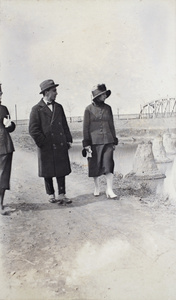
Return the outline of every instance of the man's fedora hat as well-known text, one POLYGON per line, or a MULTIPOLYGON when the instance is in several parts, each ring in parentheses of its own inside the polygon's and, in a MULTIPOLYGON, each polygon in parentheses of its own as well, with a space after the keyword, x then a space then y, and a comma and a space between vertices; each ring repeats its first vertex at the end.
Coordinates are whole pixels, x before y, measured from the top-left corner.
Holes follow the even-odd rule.
POLYGON ((93 87, 92 92, 92 100, 93 100, 99 96, 105 93, 106 94, 106 98, 107 98, 111 95, 111 91, 106 89, 106 88, 105 84, 98 84, 98 85, 93 87))
POLYGON ((41 91, 40 94, 42 94, 45 90, 55 87, 56 87, 60 84, 55 84, 53 80, 49 79, 44 81, 40 84, 41 91))

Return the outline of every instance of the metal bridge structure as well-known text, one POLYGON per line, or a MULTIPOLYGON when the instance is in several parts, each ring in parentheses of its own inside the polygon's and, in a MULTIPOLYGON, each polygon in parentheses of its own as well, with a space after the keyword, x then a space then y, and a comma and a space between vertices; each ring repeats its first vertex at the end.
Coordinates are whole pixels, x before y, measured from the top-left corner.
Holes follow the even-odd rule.
POLYGON ((176 98, 164 98, 166 99, 155 100, 144 105, 141 108, 139 117, 142 118, 160 118, 171 117, 176 116, 176 98))

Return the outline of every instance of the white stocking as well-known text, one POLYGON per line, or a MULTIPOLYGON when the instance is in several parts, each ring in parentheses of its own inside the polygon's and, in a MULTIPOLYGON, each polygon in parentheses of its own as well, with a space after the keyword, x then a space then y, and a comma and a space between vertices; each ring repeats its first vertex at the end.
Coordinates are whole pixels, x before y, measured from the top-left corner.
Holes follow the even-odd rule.
POLYGON ((113 184, 113 175, 112 173, 108 173, 107 175, 106 173, 106 177, 107 185, 106 194, 108 198, 114 198, 118 196, 114 193, 112 188, 113 184))
POLYGON ((100 193, 99 181, 99 177, 94 177, 94 181, 95 187, 94 192, 94 196, 98 196, 100 193))

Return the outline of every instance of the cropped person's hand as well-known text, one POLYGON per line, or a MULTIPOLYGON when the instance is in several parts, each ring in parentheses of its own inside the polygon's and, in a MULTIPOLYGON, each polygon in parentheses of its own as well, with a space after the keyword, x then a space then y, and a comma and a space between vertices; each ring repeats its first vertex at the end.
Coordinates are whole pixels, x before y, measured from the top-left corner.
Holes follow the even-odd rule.
POLYGON ((3 122, 6 128, 7 127, 11 125, 11 120, 9 116, 6 118, 4 118, 3 122))

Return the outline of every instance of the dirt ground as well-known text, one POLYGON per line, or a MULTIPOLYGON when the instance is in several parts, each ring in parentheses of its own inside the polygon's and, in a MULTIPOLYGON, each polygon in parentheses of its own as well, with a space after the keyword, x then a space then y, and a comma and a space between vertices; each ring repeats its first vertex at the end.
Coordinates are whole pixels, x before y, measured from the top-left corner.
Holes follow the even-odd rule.
POLYGON ((90 300, 176 300, 176 206, 161 194, 155 194, 156 181, 144 182, 122 179, 117 173, 114 182, 114 189, 118 196, 118 200, 108 200, 105 195, 105 181, 102 177, 101 186, 101 193, 99 197, 94 197, 92 181, 87 175, 87 168, 72 163, 72 173, 66 178, 67 194, 73 201, 72 205, 63 206, 49 203, 45 194, 43 180, 37 176, 37 157, 35 151, 22 147, 15 140, 15 151, 13 161, 13 169, 11 179, 11 190, 6 192, 5 203, 10 212, 8 216, 0 216, 0 255, 1 259, 0 284, 0 300, 67 300, 71 299, 90 300))

